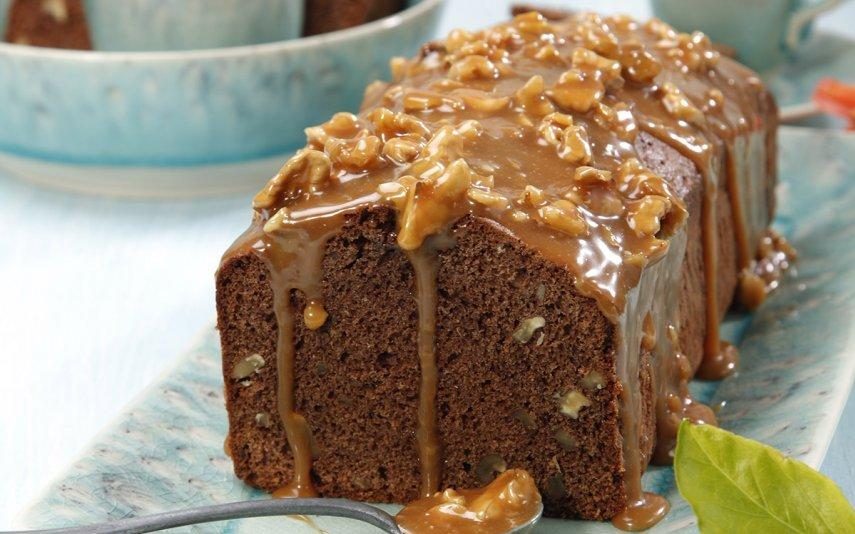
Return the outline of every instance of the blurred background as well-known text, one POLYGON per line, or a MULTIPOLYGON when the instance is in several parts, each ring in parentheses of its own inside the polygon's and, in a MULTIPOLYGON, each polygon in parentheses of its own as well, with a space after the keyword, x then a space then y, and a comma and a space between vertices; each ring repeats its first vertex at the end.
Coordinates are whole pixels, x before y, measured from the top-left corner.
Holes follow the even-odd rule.
MULTIPOLYGON (((511 2, 495 0, 449 0, 389 23, 382 20, 349 31, 347 38, 330 33, 308 38, 312 47, 278 43, 307 31, 293 11, 267 5, 269 26, 264 36, 230 31, 240 25, 202 19, 204 4, 194 18, 207 29, 185 32, 157 26, 159 32, 109 34, 111 24, 98 22, 104 7, 89 1, 95 48, 111 52, 54 51, 26 46, 27 42, 0 45, 0 370, 0 527, 9 524, 14 513, 82 450, 98 431, 174 361, 215 318, 213 276, 221 254, 249 223, 251 194, 276 170, 305 127, 339 110, 356 107, 364 81, 384 76, 387 58, 402 51, 412 53, 419 42, 458 27, 477 28, 507 19, 511 2), (79 108, 76 103, 93 95, 108 95, 109 104, 79 108), (171 56, 146 39, 153 34, 171 50, 189 50, 185 56, 171 56), (168 106, 172 97, 189 99, 180 106, 168 106), (232 84, 228 94, 218 92, 217 83, 232 84), (216 34, 223 39, 193 41, 216 34), (346 50, 362 59, 349 61, 346 50)), ((849 2, 817 17, 812 38, 804 26, 797 36, 804 64, 813 55, 843 51, 840 62, 853 73, 851 43, 855 36, 855 3, 849 2)), ((810 106, 810 91, 821 76, 835 74, 810 70, 774 79, 772 86, 787 106, 810 106)), ((643 0, 537 1, 568 9, 627 13, 644 19, 651 15, 651 5, 643 0)), ((851 501, 854 463, 844 444, 851 443, 853 428, 842 425, 823 470, 848 477, 847 494, 851 501)), ((149 14, 139 5, 127 14, 129 26, 154 27, 138 22, 149 14)), ((31 0, 43 10, 62 10, 62 0, 31 0)), ((5 13, 11 2, 1 0, 0 9, 5 13)), ((827 126, 840 127, 846 123, 832 120, 827 126)), ((783 64, 776 72, 794 68, 783 64)))

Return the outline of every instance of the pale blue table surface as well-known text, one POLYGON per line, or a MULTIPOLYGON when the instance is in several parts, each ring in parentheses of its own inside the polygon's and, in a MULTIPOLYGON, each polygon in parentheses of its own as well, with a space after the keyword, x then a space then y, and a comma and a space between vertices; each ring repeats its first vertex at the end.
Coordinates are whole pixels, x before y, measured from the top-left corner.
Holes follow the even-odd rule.
MULTIPOLYGON (((213 275, 220 255, 249 222, 249 193, 238 198, 164 202, 123 201, 67 194, 35 188, 0 173, 0 438, 0 529, 83 449, 95 434, 183 351, 214 318, 213 275)), ((855 500, 855 403, 851 397, 821 469, 842 486, 850 500, 855 500)), ((444 15, 441 34, 456 26, 477 27, 504 19, 511 1, 450 0, 444 15)), ((645 18, 649 13, 646 2, 613 0, 562 2, 570 7, 626 12, 645 18)), ((818 22, 821 30, 855 36, 855 3, 851 2, 818 22)))

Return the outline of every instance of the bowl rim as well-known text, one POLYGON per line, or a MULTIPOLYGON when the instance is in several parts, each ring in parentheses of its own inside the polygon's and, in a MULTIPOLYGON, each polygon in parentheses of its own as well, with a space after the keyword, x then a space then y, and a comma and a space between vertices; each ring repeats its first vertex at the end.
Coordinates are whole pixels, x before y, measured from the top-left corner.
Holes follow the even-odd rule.
POLYGON ((388 30, 412 21, 440 7, 446 0, 419 0, 417 3, 394 14, 363 24, 341 30, 310 36, 259 44, 192 50, 170 51, 107 51, 73 50, 31 46, 0 42, 0 55, 15 56, 37 59, 53 59, 84 63, 99 63, 155 62, 236 58, 258 55, 273 55, 287 52, 303 50, 321 44, 327 45, 361 38, 380 30, 388 30))

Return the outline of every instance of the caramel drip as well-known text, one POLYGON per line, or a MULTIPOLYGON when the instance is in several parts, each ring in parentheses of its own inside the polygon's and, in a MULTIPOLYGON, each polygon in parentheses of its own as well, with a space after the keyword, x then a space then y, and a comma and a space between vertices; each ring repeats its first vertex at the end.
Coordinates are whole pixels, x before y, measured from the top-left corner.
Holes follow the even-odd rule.
POLYGON ((736 153, 736 140, 733 146, 730 146, 727 152, 727 186, 732 210, 738 255, 737 259, 739 270, 744 269, 751 260, 751 250, 750 239, 744 204, 744 192, 739 178, 745 170, 739 168, 740 157, 736 153))
POLYGON ((437 291, 436 284, 438 268, 437 250, 427 243, 418 249, 407 254, 415 273, 418 310, 418 351, 421 374, 419 394, 418 423, 416 434, 421 472, 420 496, 429 497, 439 490, 441 472, 440 459, 441 452, 437 426, 436 401, 438 376, 435 347, 437 291))
POLYGON ((659 465, 671 465, 673 458, 677 433, 681 420, 687 419, 695 423, 717 425, 716 417, 709 407, 693 399, 689 391, 688 384, 692 377, 692 366, 685 354, 680 351, 678 332, 679 316, 672 313, 669 322, 658 322, 657 327, 662 333, 655 351, 657 360, 656 373, 658 388, 656 392, 656 441, 652 459, 653 463, 659 465))
MULTIPOLYGON (((655 335, 655 361, 658 366, 667 366, 671 360, 666 350, 667 340, 663 329, 659 325, 652 329, 651 324, 676 314, 681 274, 681 268, 686 246, 686 229, 682 229, 670 239, 668 252, 661 260, 644 270, 638 285, 628 293, 626 308, 619 321, 620 340, 617 357, 617 373, 621 383, 621 411, 625 480, 628 508, 623 515, 632 514, 631 509, 642 506, 648 499, 642 490, 641 477, 646 462, 641 449, 642 393, 640 382, 641 350, 647 336, 655 335)), ((665 373, 660 369, 654 369, 654 384, 665 385, 665 373)))
POLYGON ((326 212, 322 217, 312 212, 290 211, 281 213, 279 224, 272 230, 256 231, 242 237, 243 246, 249 245, 268 266, 278 332, 276 351, 277 373, 277 410, 284 429, 293 461, 293 475, 288 484, 274 492, 274 497, 310 497, 317 496, 311 477, 312 461, 311 430, 307 421, 296 409, 295 344, 295 313, 292 302, 292 291, 300 291, 306 296, 307 304, 303 314, 306 328, 318 329, 326 319, 326 312, 323 308, 322 279, 322 264, 327 240, 339 232, 344 223, 344 216, 349 210, 345 208, 326 212))
POLYGON ((717 187, 708 179, 709 171, 705 175, 705 187, 702 211, 702 230, 704 265, 704 272, 706 291, 706 331, 703 357, 698 371, 699 375, 711 379, 717 379, 722 378, 734 370, 736 361, 725 361, 726 355, 722 351, 722 343, 720 337, 720 321, 718 279, 718 258, 717 187))
POLYGON ((627 508, 612 519, 612 524, 617 528, 624 531, 642 531, 650 528, 664 518, 670 508, 668 501, 662 497, 656 494, 646 492, 642 494, 641 498, 630 503, 627 508))
POLYGON ((295 411, 294 372, 295 347, 294 342, 294 314, 291 303, 291 290, 277 281, 273 284, 277 289, 285 287, 286 291, 274 290, 274 299, 278 330, 277 349, 277 409, 284 428, 294 463, 293 478, 287 485, 275 491, 273 495, 278 498, 291 497, 309 497, 318 496, 311 479, 311 469, 312 463, 310 430, 304 417, 295 411))

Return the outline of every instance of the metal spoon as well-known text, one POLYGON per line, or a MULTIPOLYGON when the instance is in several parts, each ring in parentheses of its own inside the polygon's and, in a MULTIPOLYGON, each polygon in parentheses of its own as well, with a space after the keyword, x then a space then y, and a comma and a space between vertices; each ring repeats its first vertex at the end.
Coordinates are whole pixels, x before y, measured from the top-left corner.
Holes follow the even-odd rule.
MULTIPOLYGON (((313 515, 349 518, 368 523, 390 534, 402 534, 394 518, 389 514, 371 505, 346 499, 312 498, 295 498, 291 499, 274 499, 238 502, 185 509, 139 517, 130 518, 80 527, 24 531, 0 532, 0 534, 140 534, 189 525, 234 519, 288 515, 313 515)), ((527 532, 540 519, 543 510, 542 505, 536 516, 526 523, 512 529, 508 534, 527 532)))
POLYGON ((5 532, 0 534, 138 534, 158 531, 169 528, 234 519, 288 515, 314 515, 350 518, 371 524, 390 534, 402 534, 392 516, 378 508, 359 502, 343 499, 313 498, 295 498, 293 499, 272 499, 238 502, 199 507, 113 521, 86 526, 32 531, 5 532))

